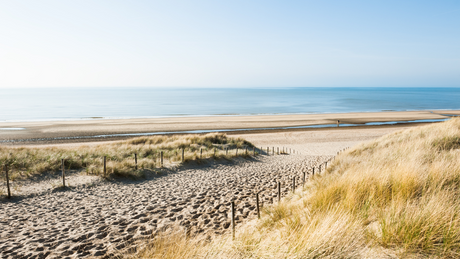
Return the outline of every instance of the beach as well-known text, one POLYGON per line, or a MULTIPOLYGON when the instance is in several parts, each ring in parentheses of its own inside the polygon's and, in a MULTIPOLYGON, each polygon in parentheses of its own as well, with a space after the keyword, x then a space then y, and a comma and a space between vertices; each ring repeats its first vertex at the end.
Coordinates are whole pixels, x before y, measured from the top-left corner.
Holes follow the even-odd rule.
MULTIPOLYGON (((307 180, 314 170, 319 173, 324 170, 325 162, 330 161, 341 150, 421 123, 407 123, 394 125, 330 128, 239 131, 231 132, 231 137, 242 137, 265 151, 266 147, 284 149, 286 154, 279 155, 267 154, 229 160, 210 161, 206 163, 191 163, 181 166, 166 164, 159 174, 140 180, 129 180, 123 179, 107 181, 73 171, 66 179, 71 188, 58 189, 60 178, 50 176, 37 182, 26 181, 21 183, 13 183, 13 200, 0 200, 0 254, 2 258, 68 258, 103 257, 125 252, 160 232, 177 231, 192 235, 201 235, 205 238, 217 234, 230 233, 230 202, 236 202, 236 219, 237 225, 256 218, 255 192, 260 192, 261 203, 267 206, 277 201, 276 184, 281 182, 283 198, 291 191, 294 176, 300 186, 305 172, 307 180)), ((50 138, 62 136, 89 136, 96 134, 137 133, 159 131, 183 131, 188 130, 270 128, 335 123, 338 119, 342 122, 359 123, 382 121, 402 121, 444 119, 444 115, 428 112, 384 112, 380 113, 365 113, 312 115, 195 117, 179 118, 48 122, 2 123, 2 127, 26 128, 21 131, 1 132, 2 139, 17 139, 50 138)), ((19 145, 33 147, 54 146, 97 145, 101 139, 89 138, 90 142, 56 141, 51 140, 23 142, 19 145)), ((459 114, 458 111, 449 111, 450 114, 459 114)))
POLYGON ((320 126, 324 125, 335 126, 340 119, 340 124, 353 124, 357 126, 366 126, 366 123, 381 122, 402 122, 424 120, 440 120, 450 118, 442 114, 460 115, 460 111, 401 111, 399 112, 373 112, 330 114, 280 115, 230 116, 175 117, 159 118, 127 119, 103 119, 81 120, 56 121, 0 122, 0 140, 2 144, 22 145, 27 144, 45 144, 89 142, 125 139, 131 137, 152 134, 185 133, 193 132, 220 131, 230 134, 251 133, 256 133, 272 131, 298 131, 313 130, 317 128, 291 128, 296 127, 320 126))

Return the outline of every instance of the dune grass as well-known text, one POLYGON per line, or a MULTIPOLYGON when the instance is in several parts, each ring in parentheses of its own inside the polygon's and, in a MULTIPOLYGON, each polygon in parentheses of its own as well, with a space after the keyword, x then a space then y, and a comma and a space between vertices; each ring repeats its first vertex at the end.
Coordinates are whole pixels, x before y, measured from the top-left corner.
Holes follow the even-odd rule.
MULTIPOLYGON (((160 167, 160 152, 163 152, 164 163, 182 163, 182 149, 184 149, 185 162, 193 160, 201 160, 211 158, 230 158, 236 155, 235 148, 252 147, 252 144, 240 138, 229 138, 224 134, 213 133, 204 135, 181 135, 142 137, 106 144, 64 148, 65 147, 27 148, 19 148, 0 146, 0 165, 7 165, 10 169, 10 176, 11 180, 23 179, 48 172, 53 172, 61 170, 61 159, 65 159, 65 169, 84 169, 89 174, 103 176, 103 157, 107 156, 107 173, 104 177, 119 176, 137 177, 143 174, 143 169, 154 169, 160 167), (138 170, 135 170, 134 154, 138 155, 138 170), (225 148, 231 149, 226 156, 225 148)), ((246 155, 241 149, 239 155, 246 155)))
POLYGON ((357 146, 340 154, 336 158, 322 175, 316 176, 301 190, 287 198, 285 202, 264 208, 261 220, 256 220, 238 229, 236 238, 233 242, 229 235, 215 236, 209 241, 204 241, 198 237, 187 240, 181 236, 159 236, 152 239, 145 248, 139 250, 135 256, 124 256, 130 258, 193 258, 460 258, 460 119, 452 119, 445 122, 414 128, 384 136, 374 141, 357 146))

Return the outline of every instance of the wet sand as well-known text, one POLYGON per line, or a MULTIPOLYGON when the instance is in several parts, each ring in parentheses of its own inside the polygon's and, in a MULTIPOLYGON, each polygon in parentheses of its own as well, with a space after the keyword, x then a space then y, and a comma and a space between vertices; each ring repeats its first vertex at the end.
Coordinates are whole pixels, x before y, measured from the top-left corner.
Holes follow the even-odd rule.
MULTIPOLYGON (((72 143, 114 140, 130 138, 121 136, 109 137, 114 134, 140 134, 145 133, 208 130, 251 129, 260 129, 249 133, 261 133, 266 128, 296 127, 313 125, 334 124, 339 120, 341 124, 362 124, 370 122, 383 122, 440 119, 444 119, 449 117, 440 114, 460 115, 460 111, 406 111, 402 112, 376 112, 333 114, 280 115, 236 116, 183 117, 156 118, 146 119, 106 119, 35 122, 0 122, 0 140, 2 144, 16 145, 29 144, 72 143), (10 128, 23 130, 3 130, 10 128), (96 137, 104 134, 107 137, 96 137)), ((314 130, 316 129, 273 129, 272 132, 314 130)), ((243 131, 229 133, 229 134, 248 133, 243 131)))

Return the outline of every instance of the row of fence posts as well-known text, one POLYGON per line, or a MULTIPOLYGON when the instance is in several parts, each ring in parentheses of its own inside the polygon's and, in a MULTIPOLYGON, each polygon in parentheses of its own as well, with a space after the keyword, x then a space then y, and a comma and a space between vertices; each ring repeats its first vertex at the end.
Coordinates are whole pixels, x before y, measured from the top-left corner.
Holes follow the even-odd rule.
MULTIPOLYGON (((235 220, 235 203, 233 200, 231 203, 231 220, 232 234, 232 238, 235 239, 235 229, 236 225, 235 220)), ((259 197, 260 191, 259 191, 255 193, 256 202, 256 206, 257 218, 260 219, 260 204, 259 197)), ((278 203, 281 203, 281 182, 278 181, 277 185, 278 197, 278 203)), ((294 193, 296 188, 295 176, 293 177, 292 178, 292 193, 294 193)), ((304 171, 302 174, 303 177, 302 186, 305 186, 306 178, 306 174, 304 171)), ((315 169, 313 166, 312 171, 312 175, 314 175, 315 169)), ((327 160, 325 163, 324 169, 328 168, 327 167, 327 160)), ((319 168, 321 168, 321 165, 319 165, 319 168)))
MULTIPOLYGON (((291 149, 290 147, 289 149, 284 147, 283 148, 281 153, 285 154, 287 153, 292 154, 296 154, 296 151, 291 149)), ((278 147, 277 146, 276 153, 275 152, 275 147, 272 147, 272 155, 278 154, 279 156, 280 152, 280 148, 278 147)), ((267 155, 270 155, 270 147, 267 147, 266 152, 267 155)), ((260 150, 262 151, 264 150, 261 146, 260 150)), ((298 155, 298 152, 297 153, 298 155)))
MULTIPOLYGON (((235 229, 236 225, 235 220, 235 203, 233 200, 231 203, 231 219, 232 237, 234 240, 235 236, 235 229)), ((260 208, 260 204, 259 195, 261 191, 255 192, 256 208, 257 218, 260 219, 261 217, 260 208)), ((281 183, 279 180, 277 183, 277 191, 278 203, 282 202, 281 201, 281 183)), ((296 185, 296 176, 293 176, 292 181, 292 193, 295 193, 296 185)), ((306 182, 306 174, 307 173, 303 172, 303 179, 302 185, 304 186, 306 182)), ((328 168, 327 167, 327 160, 324 164, 324 169, 328 168)), ((312 175, 314 175, 315 169, 313 166, 312 171, 312 175)), ((317 167, 319 167, 319 172, 321 172, 321 164, 317 167)))
MULTIPOLYGON (((7 197, 11 199, 11 194, 9 181, 8 170, 8 166, 4 164, 4 170, 6 175, 7 191, 7 197)), ((65 159, 61 159, 62 181, 62 186, 66 188, 65 177, 65 159)), ((106 177, 107 175, 107 158, 105 155, 103 158, 103 176, 106 177)), ((135 170, 138 170, 138 160, 137 153, 134 154, 135 166, 135 170)), ((162 168, 163 166, 163 151, 160 151, 160 164, 162 168)), ((182 152, 181 159, 183 163, 185 160, 184 154, 186 149, 182 148, 182 152)), ((202 159, 202 156, 203 150, 201 147, 200 152, 200 159, 202 159)), ((256 154, 256 150, 254 146, 253 148, 253 153, 254 157, 256 154)), ((245 151, 246 155, 248 155, 248 149, 246 146, 245 151)), ((228 148, 226 146, 225 150, 227 156, 228 154, 228 148)), ((269 147, 267 147, 267 155, 269 155, 269 147)), ((217 151, 214 147, 214 154, 215 156, 217 151)), ((275 149, 273 146, 273 156, 275 153, 275 149)), ((238 148, 236 148, 236 155, 238 155, 238 148)), ((263 151, 263 148, 261 146, 260 151, 263 151)), ((278 148, 278 155, 279 153, 279 146, 278 148)), ((283 148, 283 153, 284 151, 284 146, 283 148)), ((290 151, 291 153, 291 149, 289 149, 290 151)), ((295 154, 295 149, 294 152, 295 154)))
MULTIPOLYGON (((235 205, 233 200, 231 203, 231 216, 232 236, 233 240, 235 237, 235 229, 236 225, 235 220, 235 205)), ((258 220, 261 217, 260 212, 259 195, 260 191, 255 193, 256 203, 256 209, 258 220)), ((278 180, 277 185, 278 203, 282 202, 281 201, 281 182, 279 181, 278 180)), ((292 179, 292 193, 294 193, 296 188, 296 177, 295 175, 292 179)), ((318 174, 319 172, 320 174, 322 165, 323 165, 323 169, 326 170, 328 161, 325 161, 324 164, 320 164, 318 167, 318 174)), ((306 174, 304 171, 302 174, 303 177, 302 186, 304 186, 306 182, 306 174)), ((337 156, 338 155, 342 152, 348 149, 348 147, 337 152, 337 156)), ((312 176, 316 175, 315 174, 315 167, 313 167, 312 170, 312 176)), ((336 158, 334 156, 331 160, 336 158)), ((267 154, 268 152, 268 148, 267 148, 267 154)))
MULTIPOLYGON (((8 170, 8 166, 4 164, 4 169, 6 178, 7 190, 7 198, 10 199, 11 197, 11 193, 9 179, 8 170)), ((62 179, 62 186, 66 188, 65 177, 65 159, 61 159, 62 179)), ((103 158, 103 176, 106 177, 107 175, 107 165, 106 167, 107 158, 105 155, 103 158)), ((137 153, 134 154, 135 166, 135 170, 138 170, 138 164, 137 153)), ((163 167, 163 150, 160 153, 160 159, 161 167, 163 167)), ((182 162, 184 162, 184 155, 185 149, 182 149, 182 162)), ((337 152, 337 154, 344 151, 349 148, 345 148, 337 152)), ((293 152, 295 155, 296 151, 295 150, 289 149, 289 153, 293 152)), ((255 157, 256 151, 255 146, 253 149, 253 154, 255 157)), ((200 159, 202 159, 202 149, 200 149, 200 159)), ((315 173, 315 168, 312 169, 312 175, 316 174, 315 173)), ((273 155, 275 154, 275 149, 276 148, 272 147, 273 155)), ((228 148, 225 148, 226 154, 228 156, 228 148)), ((267 155, 269 155, 269 147, 267 147, 267 155)), ((293 189, 295 185, 295 179, 293 179, 293 189)), ((246 156, 248 153, 248 149, 246 146, 246 156)), ((214 154, 216 154, 216 148, 214 148, 214 154)), ((238 153, 238 147, 236 150, 236 156, 238 153)), ((263 151, 263 148, 261 146, 260 151, 263 151)), ((305 182, 305 172, 303 176, 305 182)), ((318 169, 321 170, 321 164, 318 169)), ((278 155, 279 153, 279 146, 278 148, 278 155)), ((285 148, 283 146, 283 153, 285 148)), ((326 163, 325 162, 327 168, 327 161, 326 163)), ((277 187, 280 188, 280 186, 277 187)), ((286 151, 287 153, 287 148, 286 151)), ((259 210, 258 213, 259 215, 259 210)))
MULTIPOLYGON (((234 240, 235 236, 235 229, 236 225, 235 220, 235 204, 233 200, 231 203, 231 217, 232 237, 234 240)), ((11 198, 11 194, 9 181, 8 170, 8 166, 4 164, 4 169, 6 176, 7 192, 7 196, 9 200, 11 198)), ((258 219, 261 217, 260 212, 259 192, 255 192, 256 204, 256 211, 258 219)), ((67 186, 65 185, 65 160, 61 158, 62 175, 62 179, 63 187, 67 186)), ((277 184, 278 199, 278 203, 282 202, 281 201, 281 182, 278 181, 277 184)), ((103 158, 103 172, 105 177, 107 172, 106 163, 106 155, 103 158)), ((296 188, 295 175, 292 179, 292 192, 294 193, 296 188)), ((137 164, 137 154, 134 154, 135 166, 136 170, 138 169, 137 164)), ((161 166, 163 166, 163 153, 161 150, 160 156, 161 166)), ((303 172, 303 186, 306 181, 306 174, 307 173, 303 172)), ((345 148, 337 152, 337 155, 344 151, 349 148, 345 148)), ((312 176, 316 175, 315 174, 315 167, 312 168, 312 176)), ((182 161, 184 161, 184 149, 182 149, 182 161)), ((322 164, 318 165, 318 171, 321 172, 321 168, 322 164)), ((327 167, 327 160, 324 164, 324 169, 328 168, 327 167)), ((253 153, 255 156, 255 147, 253 147, 253 153)), ((267 154, 269 154, 269 147, 267 147, 267 154)), ((202 154, 202 148, 200 151, 200 159, 202 154)), ((226 148, 226 154, 228 154, 228 148, 226 148)), ((273 155, 275 150, 273 146, 273 155)), ((248 151, 246 147, 246 155, 248 151)), ((236 153, 236 155, 238 151, 238 147, 236 153)), ((278 149, 278 155, 279 153, 279 147, 278 149)), ((217 151, 214 149, 214 153, 217 151)), ((263 150, 262 148, 259 150, 263 150)), ((284 147, 283 150, 284 153, 284 147)))

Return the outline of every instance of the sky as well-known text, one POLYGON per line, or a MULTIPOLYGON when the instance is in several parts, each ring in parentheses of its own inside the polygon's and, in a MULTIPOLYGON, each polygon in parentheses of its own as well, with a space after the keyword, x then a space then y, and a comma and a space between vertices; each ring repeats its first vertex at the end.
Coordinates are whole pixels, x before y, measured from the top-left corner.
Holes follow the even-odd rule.
POLYGON ((248 0, 216 1, 155 1, 39 0, 0 0, 0 88, 37 87, 313 87, 327 86, 450 87, 460 87, 460 1, 425 1, 421 0, 393 1, 252 1, 248 0))

